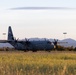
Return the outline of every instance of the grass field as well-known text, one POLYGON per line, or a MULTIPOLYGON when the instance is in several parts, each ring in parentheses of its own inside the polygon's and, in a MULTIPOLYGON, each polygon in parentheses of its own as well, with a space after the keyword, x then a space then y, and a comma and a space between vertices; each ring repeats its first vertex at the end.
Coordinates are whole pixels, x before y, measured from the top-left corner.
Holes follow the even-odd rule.
POLYGON ((0 52, 0 75, 76 75, 76 52, 55 52, 57 51, 53 52, 21 52, 19 51, 20 52, 15 51, 17 52, 13 51, 12 52, 10 51, 5 52, 1 51, 0 52))

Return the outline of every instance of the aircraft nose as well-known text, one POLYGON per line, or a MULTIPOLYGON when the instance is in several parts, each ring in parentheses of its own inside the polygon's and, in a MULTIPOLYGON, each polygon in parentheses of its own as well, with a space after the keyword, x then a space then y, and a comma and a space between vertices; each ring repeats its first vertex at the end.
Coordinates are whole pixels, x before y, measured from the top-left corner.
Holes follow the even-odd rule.
POLYGON ((54 49, 54 45, 52 43, 51 48, 52 49, 54 49))

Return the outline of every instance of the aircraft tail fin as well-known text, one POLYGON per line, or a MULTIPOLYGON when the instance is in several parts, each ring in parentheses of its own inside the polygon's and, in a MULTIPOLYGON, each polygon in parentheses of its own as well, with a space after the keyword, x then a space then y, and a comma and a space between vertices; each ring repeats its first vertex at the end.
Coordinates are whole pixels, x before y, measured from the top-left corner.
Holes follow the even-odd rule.
POLYGON ((8 31, 8 40, 12 41, 13 39, 14 41, 14 38, 11 26, 9 26, 8 31))

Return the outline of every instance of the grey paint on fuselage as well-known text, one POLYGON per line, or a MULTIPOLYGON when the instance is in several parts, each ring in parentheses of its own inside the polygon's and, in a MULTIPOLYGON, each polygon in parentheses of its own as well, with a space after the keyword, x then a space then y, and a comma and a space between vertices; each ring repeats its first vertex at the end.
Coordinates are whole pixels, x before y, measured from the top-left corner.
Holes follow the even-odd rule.
POLYGON ((50 50, 54 48, 54 46, 50 43, 47 42, 49 41, 32 41, 31 43, 34 49, 43 50, 50 50))
POLYGON ((49 41, 29 41, 30 43, 31 44, 27 45, 24 43, 9 43, 12 45, 17 49, 28 50, 50 50, 54 48, 54 45, 50 43, 47 42, 49 41))

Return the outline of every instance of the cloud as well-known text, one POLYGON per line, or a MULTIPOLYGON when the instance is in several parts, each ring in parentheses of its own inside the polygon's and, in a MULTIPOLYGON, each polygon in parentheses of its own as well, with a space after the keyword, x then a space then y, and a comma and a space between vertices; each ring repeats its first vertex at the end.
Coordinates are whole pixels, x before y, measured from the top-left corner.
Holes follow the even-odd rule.
POLYGON ((44 10, 57 9, 75 9, 73 8, 61 7, 19 7, 15 8, 10 8, 10 10, 44 10))

